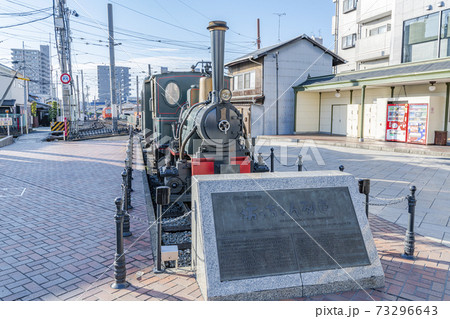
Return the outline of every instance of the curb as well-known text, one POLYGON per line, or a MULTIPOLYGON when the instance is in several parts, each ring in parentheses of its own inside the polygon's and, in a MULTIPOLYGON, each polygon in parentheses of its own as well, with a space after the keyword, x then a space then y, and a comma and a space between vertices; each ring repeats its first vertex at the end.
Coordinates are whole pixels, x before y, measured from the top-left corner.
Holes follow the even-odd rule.
POLYGON ((283 138, 262 136, 261 137, 257 137, 257 141, 262 140, 268 141, 285 142, 291 142, 298 143, 307 140, 313 140, 315 144, 322 145, 341 147, 351 148, 372 150, 377 151, 394 152, 399 153, 412 154, 430 156, 437 156, 441 157, 450 158, 450 152, 438 152, 427 150, 416 149, 412 148, 408 149, 409 148, 396 147, 392 148, 379 145, 364 144, 364 142, 359 143, 349 142, 338 142, 318 140, 305 138, 283 138))

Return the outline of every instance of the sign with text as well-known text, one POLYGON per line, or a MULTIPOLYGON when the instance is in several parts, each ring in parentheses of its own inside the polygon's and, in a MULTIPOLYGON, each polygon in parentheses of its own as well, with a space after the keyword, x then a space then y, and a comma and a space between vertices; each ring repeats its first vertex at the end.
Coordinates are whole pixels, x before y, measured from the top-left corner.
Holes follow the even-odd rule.
POLYGON ((12 118, 6 117, 8 118, 0 118, 0 126, 8 126, 12 125, 12 118))
POLYGON ((301 272, 308 272, 366 265, 370 263, 349 191, 347 187, 327 187, 329 188, 291 189, 261 191, 211 193, 221 281, 226 281, 301 272))

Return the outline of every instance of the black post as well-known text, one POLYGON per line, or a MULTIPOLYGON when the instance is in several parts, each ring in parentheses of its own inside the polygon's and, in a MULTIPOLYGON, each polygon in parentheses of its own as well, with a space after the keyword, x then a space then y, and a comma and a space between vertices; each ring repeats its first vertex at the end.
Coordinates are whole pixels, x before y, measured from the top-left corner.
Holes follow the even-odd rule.
POLYGON ((298 171, 302 171, 303 167, 303 164, 302 155, 298 155, 298 171))
POLYGON ((116 249, 114 265, 114 277, 115 281, 111 284, 111 288, 116 289, 121 289, 126 288, 130 285, 126 280, 126 265, 124 252, 123 233, 123 222, 124 218, 122 210, 121 211, 122 201, 120 197, 115 199, 116 210, 116 214, 114 217, 116 224, 116 249))
POLYGON ((126 237, 132 236, 132 232, 130 230, 130 216, 128 212, 128 200, 127 195, 128 197, 127 184, 127 174, 126 169, 124 169, 121 175, 123 180, 122 185, 122 197, 124 221, 123 224, 123 236, 126 237))
POLYGON ((361 179, 358 181, 359 187, 359 191, 360 193, 365 195, 366 196, 365 205, 365 209, 366 215, 368 218, 369 210, 369 203, 370 185, 370 179, 361 179))
POLYGON ((156 188, 156 193, 157 215, 157 226, 158 224, 157 230, 158 236, 157 243, 157 247, 156 266, 153 271, 155 273, 159 273, 163 272, 161 262, 161 255, 162 233, 162 213, 163 205, 168 205, 170 201, 170 187, 166 186, 161 186, 156 188))
POLYGON ((404 254, 401 256, 408 259, 414 259, 414 248, 415 242, 414 225, 414 221, 416 201, 415 195, 416 189, 415 185, 410 187, 411 195, 407 196, 408 202, 408 208, 409 218, 408 227, 405 238, 404 254))
POLYGON ((274 148, 271 148, 271 152, 270 157, 271 164, 270 171, 273 172, 274 172, 274 148))
POLYGON ((339 168, 340 171, 343 172, 344 172, 345 167, 342 165, 340 165, 339 168))

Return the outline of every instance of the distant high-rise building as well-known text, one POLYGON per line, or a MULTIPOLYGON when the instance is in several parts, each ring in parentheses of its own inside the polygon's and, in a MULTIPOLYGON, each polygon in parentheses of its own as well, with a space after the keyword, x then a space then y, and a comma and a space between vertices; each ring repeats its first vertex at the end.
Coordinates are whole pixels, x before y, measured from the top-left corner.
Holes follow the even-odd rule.
POLYGON ((51 81, 50 62, 49 45, 41 45, 40 50, 20 49, 12 49, 12 59, 15 70, 19 69, 21 73, 24 73, 26 77, 30 78, 29 87, 29 93, 37 95, 51 95, 51 81))
MULTIPOLYGON (((130 94, 130 90, 131 84, 130 78, 129 67, 124 67, 116 66, 115 71, 117 102, 125 102, 130 94)), ((97 65, 98 89, 98 99, 101 101, 105 101, 110 102, 110 70, 109 66, 101 65, 97 65)))

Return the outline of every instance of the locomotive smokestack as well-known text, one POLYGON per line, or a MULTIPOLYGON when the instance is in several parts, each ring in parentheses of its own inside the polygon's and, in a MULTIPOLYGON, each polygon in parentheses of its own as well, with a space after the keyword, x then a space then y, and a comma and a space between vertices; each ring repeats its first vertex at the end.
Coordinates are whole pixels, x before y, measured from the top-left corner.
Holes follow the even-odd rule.
POLYGON ((212 103, 219 103, 219 92, 223 89, 224 85, 224 53, 225 37, 225 33, 228 28, 226 22, 222 21, 211 21, 206 29, 210 30, 211 36, 211 46, 212 68, 212 103))

